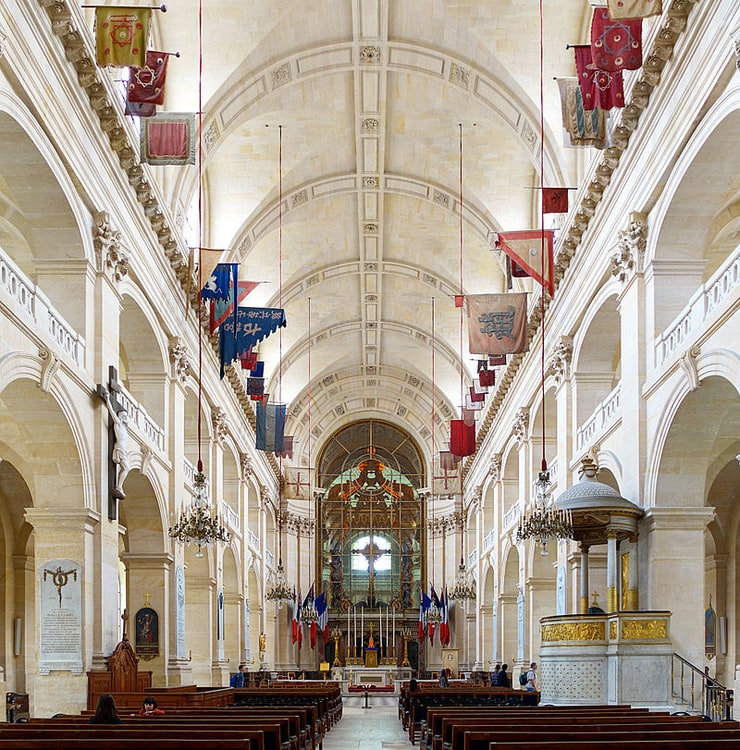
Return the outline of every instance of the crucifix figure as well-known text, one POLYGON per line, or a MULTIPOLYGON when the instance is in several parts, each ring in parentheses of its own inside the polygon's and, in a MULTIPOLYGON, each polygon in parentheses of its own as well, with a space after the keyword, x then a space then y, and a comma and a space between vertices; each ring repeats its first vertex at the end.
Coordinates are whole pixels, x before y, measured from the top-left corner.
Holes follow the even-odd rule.
POLYGON ((385 555, 390 554, 390 550, 383 550, 375 544, 372 536, 367 545, 362 549, 353 551, 354 554, 360 554, 367 559, 368 563, 369 589, 368 587, 368 605, 374 606, 375 597, 374 596, 374 585, 375 563, 377 559, 385 555))

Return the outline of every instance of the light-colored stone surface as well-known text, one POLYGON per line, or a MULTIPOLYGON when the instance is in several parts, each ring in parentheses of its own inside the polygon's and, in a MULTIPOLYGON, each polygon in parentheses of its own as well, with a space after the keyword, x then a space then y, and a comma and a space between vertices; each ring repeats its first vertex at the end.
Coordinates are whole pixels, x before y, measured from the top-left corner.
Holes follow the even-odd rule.
POLYGON ((324 750, 400 750, 411 745, 398 717, 398 696, 372 696, 368 698, 369 709, 364 708, 365 702, 364 697, 344 697, 343 719, 329 732, 323 744, 324 750))

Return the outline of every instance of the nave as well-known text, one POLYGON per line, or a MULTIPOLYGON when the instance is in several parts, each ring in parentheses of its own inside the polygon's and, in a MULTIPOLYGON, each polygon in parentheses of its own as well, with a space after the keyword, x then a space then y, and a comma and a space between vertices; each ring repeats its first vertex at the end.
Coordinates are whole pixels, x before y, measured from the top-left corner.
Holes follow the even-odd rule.
POLYGON ((323 750, 399 750, 412 747, 398 717, 398 697, 394 695, 369 695, 367 703, 369 708, 365 709, 365 697, 352 695, 343 697, 343 717, 327 735, 323 743, 323 750))

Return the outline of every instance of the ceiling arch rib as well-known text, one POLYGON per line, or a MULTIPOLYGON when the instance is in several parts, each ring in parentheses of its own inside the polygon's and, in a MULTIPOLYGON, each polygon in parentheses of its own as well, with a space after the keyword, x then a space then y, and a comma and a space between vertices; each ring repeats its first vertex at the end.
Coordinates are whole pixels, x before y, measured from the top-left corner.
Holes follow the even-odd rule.
MULTIPOLYGON (((361 192, 360 177, 353 173, 317 179, 315 182, 301 185, 283 195, 282 214, 283 223, 290 221, 294 212, 310 210, 312 202, 336 195, 361 192)), ((460 209, 459 192, 442 185, 427 182, 414 176, 385 173, 383 177, 383 190, 372 191, 412 197, 430 203, 435 207, 459 218, 460 209)), ((278 228, 281 217, 280 197, 276 196, 254 216, 249 218, 235 236, 232 246, 236 253, 235 261, 242 261, 264 236, 278 228)), ((491 250, 495 247, 495 234, 502 228, 487 210, 472 199, 465 198, 463 202, 463 222, 483 240, 491 250)), ((369 220, 361 223, 361 235, 378 235, 378 222, 369 220)))
MULTIPOLYGON (((283 93, 284 87, 302 83, 311 78, 351 71, 361 67, 355 42, 313 47, 289 54, 267 66, 250 70, 247 63, 237 69, 204 107, 209 114, 203 124, 204 174, 221 146, 241 124, 275 110, 275 96, 283 93)), ((513 79, 491 71, 474 68, 461 57, 408 42, 385 42, 380 65, 391 71, 409 73, 437 79, 446 85, 467 93, 470 98, 504 125, 519 140, 533 167, 539 168, 540 123, 535 105, 513 79)), ((543 182, 555 185, 564 184, 566 171, 559 159, 558 138, 546 126, 544 163, 545 175, 543 182)), ((178 180, 174 193, 182 207, 191 205, 198 193, 198 175, 185 170, 178 180)))

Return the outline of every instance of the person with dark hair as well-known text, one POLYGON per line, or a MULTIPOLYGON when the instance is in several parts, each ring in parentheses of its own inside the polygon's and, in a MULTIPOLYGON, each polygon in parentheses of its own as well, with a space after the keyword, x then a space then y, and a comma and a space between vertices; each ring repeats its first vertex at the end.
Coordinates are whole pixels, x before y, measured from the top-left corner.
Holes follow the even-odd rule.
POLYGON ((511 687, 507 671, 508 669, 508 664, 503 664, 498 674, 498 679, 497 684, 498 686, 507 688, 511 687))
POLYGON ((248 675, 247 677, 248 669, 248 664, 245 663, 241 663, 238 668, 237 672, 230 677, 230 687, 235 688, 239 688, 248 687, 248 675))
POLYGON ((88 723, 93 724, 120 724, 121 720, 118 714, 113 696, 107 693, 100 695, 94 716, 90 718, 88 723))
POLYGON ((500 686, 498 681, 501 667, 500 663, 496 663, 496 664, 493 670, 490 674, 490 687, 500 686))
POLYGON ((165 711, 157 707, 157 702, 155 698, 151 696, 147 696, 143 701, 143 705, 137 714, 132 714, 132 716, 142 716, 146 717, 155 716, 160 716, 165 714, 165 711))

